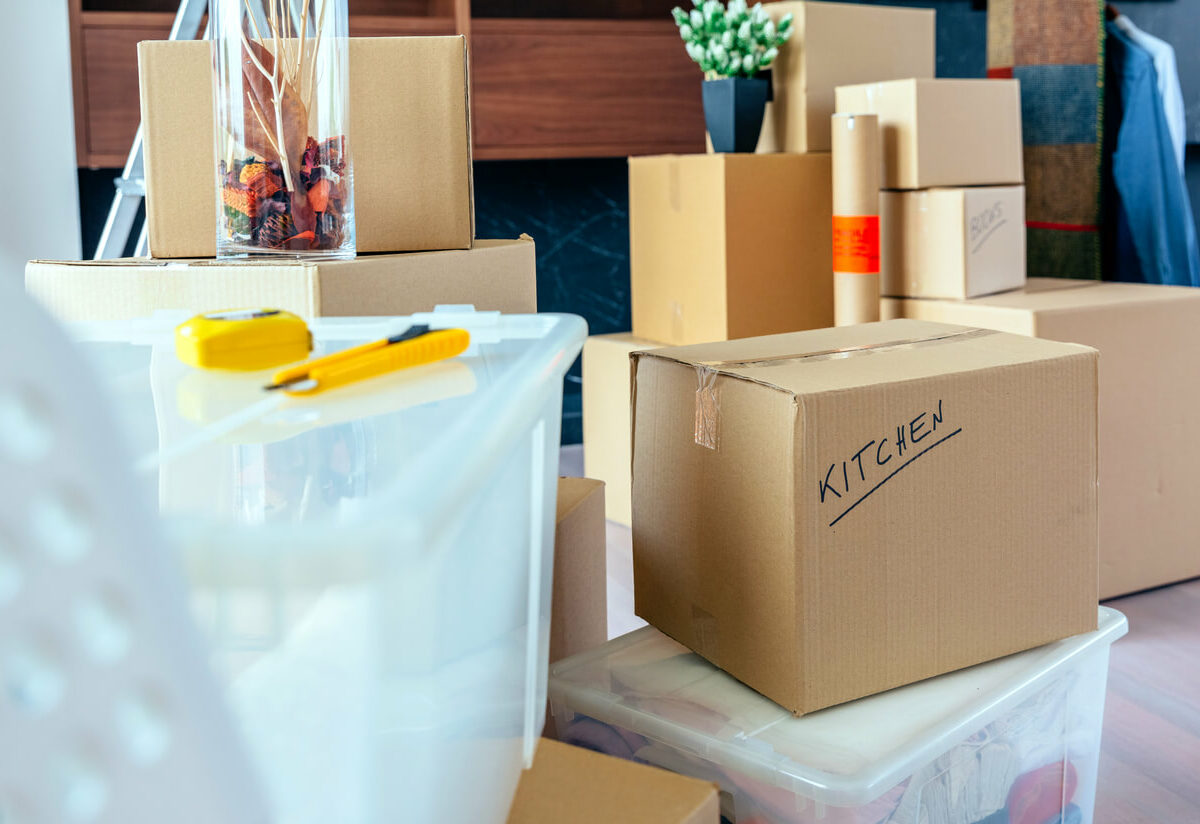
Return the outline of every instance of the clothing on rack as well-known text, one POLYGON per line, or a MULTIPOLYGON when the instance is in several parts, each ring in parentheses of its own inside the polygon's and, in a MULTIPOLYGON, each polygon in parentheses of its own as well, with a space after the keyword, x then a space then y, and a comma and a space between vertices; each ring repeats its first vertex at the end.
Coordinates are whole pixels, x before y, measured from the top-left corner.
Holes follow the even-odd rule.
POLYGON ((1177 66, 1175 50, 1170 44, 1141 30, 1125 14, 1117 14, 1112 22, 1136 44, 1148 52, 1153 60, 1157 84, 1172 144, 1180 172, 1184 172, 1186 137, 1186 127, 1185 108, 1177 66))
POLYGON ((1113 93, 1105 116, 1113 118, 1116 129, 1111 159, 1111 180, 1116 202, 1108 213, 1115 222, 1115 239, 1113 279, 1121 281, 1200 286, 1200 249, 1186 184, 1178 166, 1157 83, 1152 55, 1127 35, 1114 21, 1106 22, 1108 64, 1113 93))

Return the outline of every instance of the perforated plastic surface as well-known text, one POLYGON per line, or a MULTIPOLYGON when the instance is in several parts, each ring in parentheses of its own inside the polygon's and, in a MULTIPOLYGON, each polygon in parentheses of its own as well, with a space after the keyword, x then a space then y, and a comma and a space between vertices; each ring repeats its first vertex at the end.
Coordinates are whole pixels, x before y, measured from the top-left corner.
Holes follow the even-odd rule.
POLYGON ((153 513, 134 490, 126 454, 104 394, 63 332, 22 293, 17 278, 0 277, 0 473, 0 823, 70 822, 248 824, 267 821, 255 778, 228 716, 189 617, 181 577, 173 556, 164 551, 153 513))

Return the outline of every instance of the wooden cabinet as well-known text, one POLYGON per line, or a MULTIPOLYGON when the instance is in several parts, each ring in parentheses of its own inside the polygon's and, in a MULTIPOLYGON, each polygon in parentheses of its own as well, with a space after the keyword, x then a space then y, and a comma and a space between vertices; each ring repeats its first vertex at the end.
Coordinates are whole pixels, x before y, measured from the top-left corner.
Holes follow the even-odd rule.
POLYGON ((671 20, 565 20, 477 19, 472 23, 473 85, 472 89, 476 155, 480 158, 615 156, 648 153, 704 151, 700 72, 687 57, 671 20))
MULTIPOLYGON (((477 0, 473 9, 468 0, 350 0, 352 36, 467 34, 472 64, 472 107, 477 159, 617 156, 652 153, 704 151, 699 69, 687 58, 669 15, 670 4, 657 0, 596 0, 592 2, 477 0)), ((175 0, 71 0, 78 159, 80 166, 107 167, 123 165, 139 121, 136 43, 169 36, 175 0)))

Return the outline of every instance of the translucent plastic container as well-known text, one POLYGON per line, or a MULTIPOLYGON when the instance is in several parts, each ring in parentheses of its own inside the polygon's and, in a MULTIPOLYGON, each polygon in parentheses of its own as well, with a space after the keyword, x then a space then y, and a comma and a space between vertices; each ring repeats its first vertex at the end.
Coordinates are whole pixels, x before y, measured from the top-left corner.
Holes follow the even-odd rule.
POLYGON ((719 783, 722 791, 722 816, 738 824, 1082 824, 1092 823, 1110 644, 1128 630, 1123 614, 1101 607, 1098 631, 797 718, 649 626, 553 666, 549 693, 556 725, 569 742, 719 783))
POLYGON ((195 619, 211 645, 211 659, 268 795, 275 824, 393 824, 400 821, 501 823, 545 718, 548 632, 562 381, 587 332, 582 319, 559 315, 514 316, 459 311, 390 319, 329 318, 310 322, 319 354, 394 334, 414 323, 469 329, 473 343, 464 356, 301 400, 262 391, 267 375, 206 372, 187 368, 174 355, 171 330, 176 318, 74 329, 117 401, 119 417, 139 455, 137 470, 184 559, 195 619))

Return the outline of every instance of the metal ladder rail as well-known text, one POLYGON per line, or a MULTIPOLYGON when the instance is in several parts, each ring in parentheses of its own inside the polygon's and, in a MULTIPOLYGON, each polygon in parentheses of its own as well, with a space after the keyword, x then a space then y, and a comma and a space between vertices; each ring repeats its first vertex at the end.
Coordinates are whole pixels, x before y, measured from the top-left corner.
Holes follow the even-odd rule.
MULTIPOLYGON (((94 255, 95 260, 118 258, 122 256, 129 240, 138 209, 145 197, 143 128, 140 122, 122 176, 114 181, 116 192, 102 233, 94 255)), ((200 30, 207 8, 207 0, 181 0, 168 40, 197 39, 201 34, 206 40, 209 32, 200 30)), ((140 257, 148 255, 148 221, 143 221, 134 254, 140 257)))

